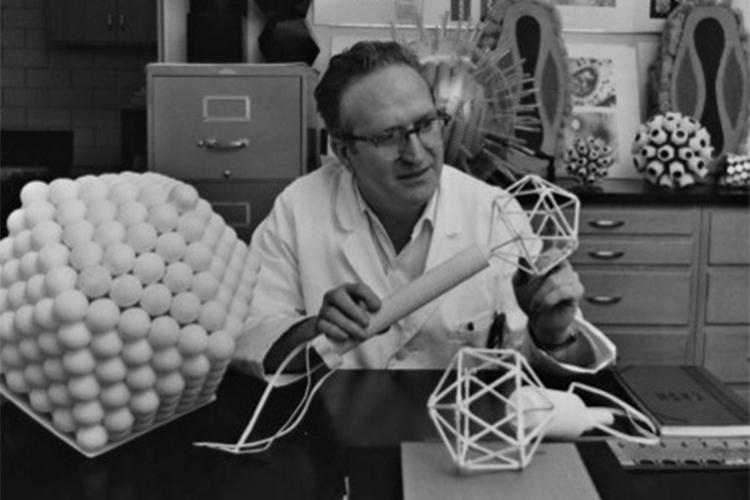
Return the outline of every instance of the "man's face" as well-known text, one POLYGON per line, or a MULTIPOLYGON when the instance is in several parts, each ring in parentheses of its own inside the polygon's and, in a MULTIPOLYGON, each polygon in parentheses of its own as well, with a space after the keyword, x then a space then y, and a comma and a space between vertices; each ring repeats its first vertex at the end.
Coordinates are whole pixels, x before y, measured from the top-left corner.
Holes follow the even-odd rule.
MULTIPOLYGON (((380 217, 409 216, 420 212, 437 188, 443 162, 442 140, 425 141, 417 134, 411 134, 404 145, 395 155, 366 141, 335 141, 334 146, 339 157, 347 168, 353 173, 361 193, 368 204, 380 217)), ((345 91, 340 107, 341 122, 345 132, 359 136, 371 136, 395 127, 411 128, 416 121, 435 116, 436 112, 429 87, 416 70, 404 65, 396 65, 381 69, 362 78, 345 91)))

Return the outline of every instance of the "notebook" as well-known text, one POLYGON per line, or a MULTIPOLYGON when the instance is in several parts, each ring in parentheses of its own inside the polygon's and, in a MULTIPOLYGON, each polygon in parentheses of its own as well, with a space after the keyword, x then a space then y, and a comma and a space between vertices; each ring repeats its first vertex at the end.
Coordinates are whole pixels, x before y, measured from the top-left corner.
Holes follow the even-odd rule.
POLYGON ((406 442, 401 444, 401 456, 404 500, 467 500, 497 498, 512 500, 544 499, 551 500, 594 500, 600 499, 574 443, 541 443, 528 466, 521 470, 473 473, 469 475, 462 475, 457 471, 445 446, 440 442, 406 442))
POLYGON ((662 436, 723 437, 739 437, 750 436, 750 413, 747 402, 738 396, 705 368, 697 366, 665 366, 643 365, 622 368, 615 373, 616 377, 637 406, 653 420, 662 436))

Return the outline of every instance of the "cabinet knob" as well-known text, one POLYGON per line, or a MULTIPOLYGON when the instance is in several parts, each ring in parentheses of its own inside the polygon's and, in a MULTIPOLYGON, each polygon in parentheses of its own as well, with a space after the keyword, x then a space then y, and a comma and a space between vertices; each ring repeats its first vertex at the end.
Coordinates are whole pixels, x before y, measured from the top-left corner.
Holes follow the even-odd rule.
POLYGON ((114 21, 114 16, 112 13, 108 13, 106 19, 107 30, 110 31, 113 29, 114 21))
POLYGON ((223 172, 223 176, 226 178, 229 178, 231 176, 231 172, 230 170, 226 170, 223 172))
POLYGON ((619 302, 623 299, 618 296, 612 296, 599 295, 595 296, 586 296, 585 299, 590 303, 598 305, 611 305, 619 302))
POLYGON ((124 31, 125 29, 125 15, 121 13, 118 17, 118 25, 121 31, 124 31))
POLYGON ((618 228, 624 225, 624 221, 603 219, 599 219, 597 220, 589 221, 589 225, 595 228, 602 229, 613 229, 618 228))
POLYGON ((249 145, 249 140, 245 138, 236 139, 236 140, 225 141, 213 138, 205 138, 197 141, 196 145, 200 148, 205 148, 209 150, 219 151, 236 150, 244 148, 249 145))
POLYGON ((588 252, 589 256, 594 259, 605 260, 615 260, 621 258, 625 253, 621 251, 603 250, 594 251, 588 252))

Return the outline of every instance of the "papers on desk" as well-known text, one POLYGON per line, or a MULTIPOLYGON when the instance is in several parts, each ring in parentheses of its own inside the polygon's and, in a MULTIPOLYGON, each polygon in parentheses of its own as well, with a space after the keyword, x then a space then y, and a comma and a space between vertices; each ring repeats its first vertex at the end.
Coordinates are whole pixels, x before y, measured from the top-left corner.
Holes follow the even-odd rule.
POLYGON ((401 444, 401 454, 404 500, 466 500, 496 498, 507 500, 547 499, 552 500, 595 500, 600 498, 574 444, 570 443, 542 443, 528 467, 523 470, 465 474, 458 472, 443 444, 438 442, 401 444))

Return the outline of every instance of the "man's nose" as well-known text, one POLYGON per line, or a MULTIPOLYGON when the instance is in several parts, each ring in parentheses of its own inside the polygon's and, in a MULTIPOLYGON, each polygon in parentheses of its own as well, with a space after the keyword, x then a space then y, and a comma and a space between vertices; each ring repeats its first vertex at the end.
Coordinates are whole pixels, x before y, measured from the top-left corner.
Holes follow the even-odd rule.
POLYGON ((419 136, 416 132, 413 132, 408 135, 402 151, 401 158, 410 161, 420 160, 425 156, 426 152, 425 146, 419 136))

